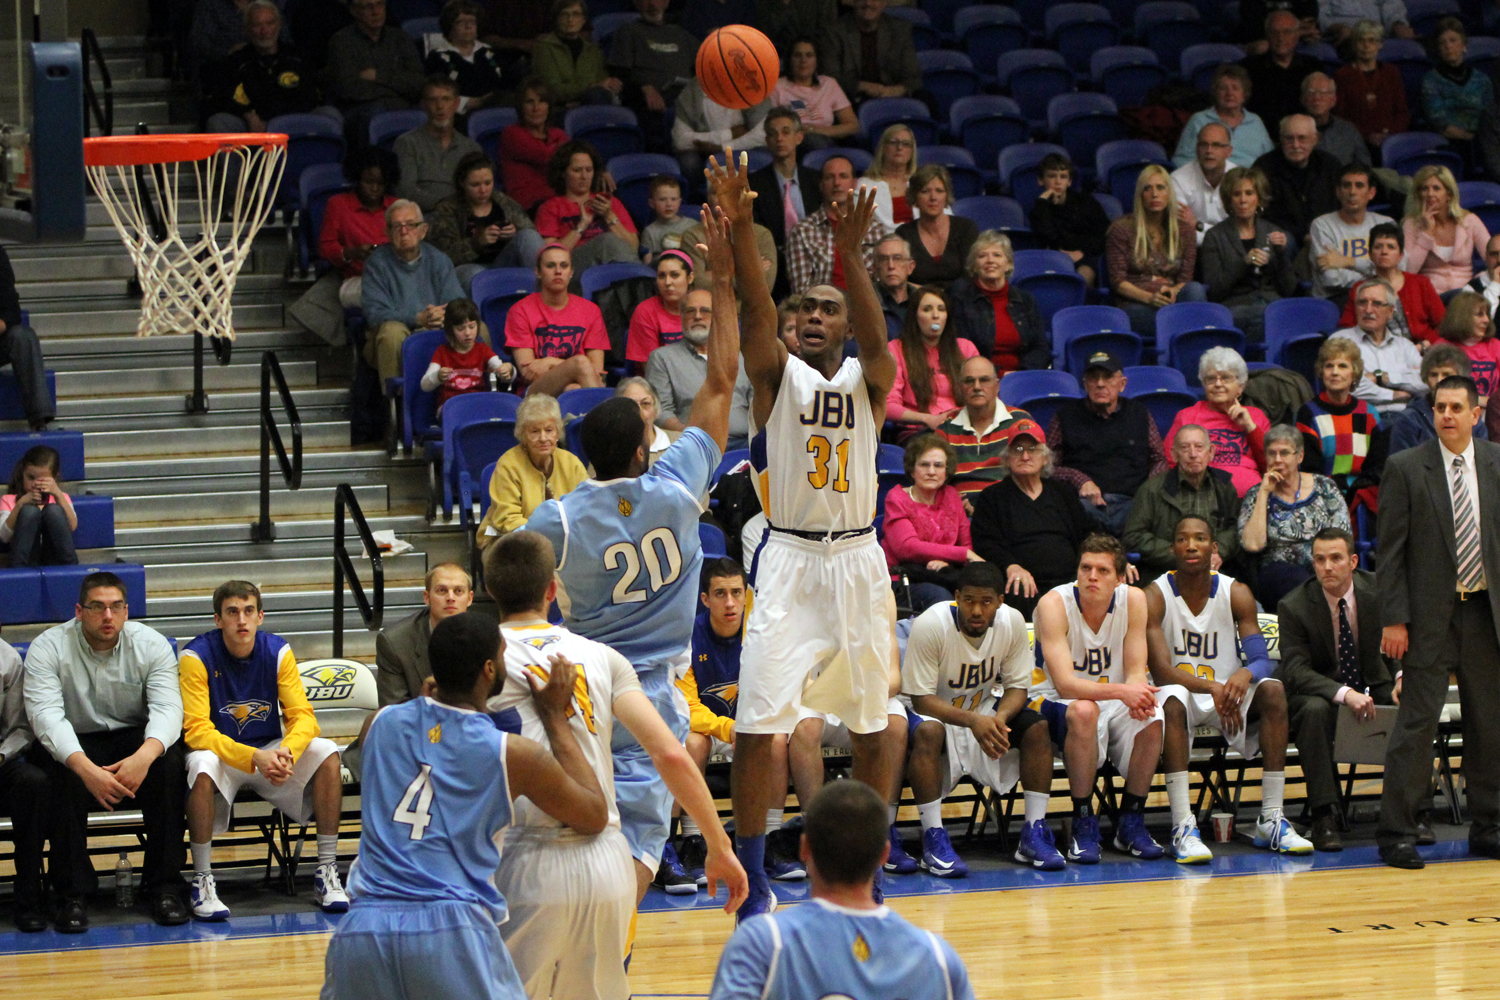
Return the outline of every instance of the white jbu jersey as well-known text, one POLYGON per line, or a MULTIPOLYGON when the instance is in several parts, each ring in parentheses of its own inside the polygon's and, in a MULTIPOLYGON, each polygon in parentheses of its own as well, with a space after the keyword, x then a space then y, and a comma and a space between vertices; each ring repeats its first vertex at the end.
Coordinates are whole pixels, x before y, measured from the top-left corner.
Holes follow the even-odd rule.
POLYGON ((1017 609, 1003 605, 977 646, 961 631, 956 604, 949 602, 931 606, 913 621, 902 661, 902 693, 908 696, 934 695, 965 711, 977 711, 990 706, 1008 688, 1026 688, 1031 668, 1030 645, 1025 621, 1017 609))
MULTIPOLYGON (((550 743, 537 713, 527 674, 544 684, 551 673, 550 658, 561 654, 577 666, 572 709, 569 718, 573 733, 609 804, 609 824, 619 828, 620 819, 615 799, 611 745, 614 700, 627 690, 641 690, 638 675, 627 659, 608 647, 546 622, 504 628, 506 681, 500 694, 486 704, 502 728, 514 731, 547 747, 550 743)), ((537 808, 528 798, 520 797, 514 802, 514 826, 559 827, 564 824, 537 808)))
MULTIPOLYGON (((1093 683, 1125 683, 1124 646, 1129 624, 1128 602, 1129 586, 1121 582, 1115 590, 1100 628, 1097 632, 1089 628, 1081 612, 1076 584, 1068 583, 1052 589, 1063 599, 1068 623, 1068 634, 1074 674, 1079 679, 1093 683)), ((1037 673, 1029 697, 1054 699, 1058 696, 1043 655, 1042 644, 1039 639, 1036 644, 1037 673)))
POLYGON ((1162 625, 1174 666, 1205 680, 1224 682, 1241 666, 1237 636, 1237 624, 1232 610, 1231 593, 1234 580, 1217 572, 1211 576, 1210 595, 1201 613, 1193 616, 1177 589, 1174 572, 1168 572, 1153 582, 1164 598, 1165 610, 1162 625))
POLYGON ((877 493, 877 457, 880 427, 873 410, 861 363, 857 358, 846 359, 831 381, 794 355, 788 359, 768 424, 753 440, 751 450, 762 505, 773 527, 805 531, 845 531, 866 528, 873 522, 877 493))

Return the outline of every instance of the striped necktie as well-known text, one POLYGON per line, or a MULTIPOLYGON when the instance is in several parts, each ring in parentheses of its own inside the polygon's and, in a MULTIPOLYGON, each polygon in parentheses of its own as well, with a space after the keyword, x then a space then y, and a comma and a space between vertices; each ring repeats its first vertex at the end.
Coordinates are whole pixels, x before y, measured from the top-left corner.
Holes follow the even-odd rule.
POLYGON ((1460 587, 1467 591, 1478 590, 1484 583, 1484 573, 1481 559, 1480 533, 1475 514, 1473 501, 1464 476, 1465 458, 1461 455, 1454 458, 1452 464, 1452 480, 1456 542, 1457 580, 1460 587))

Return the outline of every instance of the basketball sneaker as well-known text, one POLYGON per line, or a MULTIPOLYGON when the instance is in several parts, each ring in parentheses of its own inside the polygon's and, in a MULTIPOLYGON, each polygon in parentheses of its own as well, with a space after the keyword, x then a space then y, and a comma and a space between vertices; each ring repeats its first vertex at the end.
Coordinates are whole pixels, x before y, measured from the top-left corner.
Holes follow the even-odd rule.
POLYGON ((706 843, 702 835, 690 835, 683 838, 679 859, 686 873, 693 878, 698 887, 706 887, 707 879, 704 869, 706 861, 706 843))
POLYGON ((336 862, 321 864, 316 870, 314 880, 316 902, 323 911, 329 913, 342 913, 348 911, 350 904, 349 898, 342 885, 336 862))
POLYGON ((1143 814, 1138 812, 1121 812, 1114 839, 1114 846, 1117 850, 1145 860, 1154 860, 1163 857, 1163 850, 1154 840, 1146 829, 1143 814))
POLYGON ((229 917, 230 911, 217 897, 215 877, 209 873, 196 873, 193 877, 191 885, 191 908, 194 918, 201 921, 222 921, 229 917))
POLYGON ((1195 821, 1190 814, 1174 827, 1172 834, 1171 847, 1173 855, 1179 864, 1204 864, 1212 861, 1212 854, 1202 841, 1195 821))
POLYGON ((1044 871, 1055 871, 1064 869, 1066 862, 1062 855, 1056 848, 1053 832, 1044 820, 1037 820, 1023 827, 1021 839, 1014 855, 1015 860, 1044 871))
POLYGON ((797 881, 807 878, 806 866, 799 860, 794 860, 780 850, 779 846, 773 846, 768 838, 764 867, 769 878, 779 881, 797 881))
POLYGON ((737 925, 757 915, 773 913, 777 907, 777 899, 770 886, 770 882, 764 870, 748 872, 749 895, 736 913, 736 921, 737 925))
POLYGON ((1268 849, 1277 853, 1297 855, 1307 855, 1313 853, 1314 848, 1312 843, 1299 835, 1280 809, 1267 810, 1260 816, 1256 825, 1252 842, 1256 847, 1268 849))
POLYGON ((1084 864, 1096 864, 1100 862, 1101 846, 1101 835, 1097 817, 1091 813, 1086 816, 1074 816, 1072 823, 1071 841, 1065 858, 1069 862, 1084 864))
POLYGON ((884 894, 883 887, 884 875, 882 871, 877 869, 872 885, 872 898, 877 906, 883 905, 884 901, 884 894))
POLYGON ((955 852, 945 828, 940 826, 923 831, 923 851, 920 866, 931 875, 942 878, 954 878, 965 877, 968 873, 967 866, 955 852))
POLYGON ((897 827, 893 824, 889 829, 890 850, 883 870, 888 873, 905 875, 914 873, 919 870, 920 866, 917 860, 911 857, 905 848, 897 827))
POLYGON ((658 870, 652 884, 671 895, 683 895, 697 893, 697 881, 686 873, 672 845, 668 842, 664 845, 658 870))

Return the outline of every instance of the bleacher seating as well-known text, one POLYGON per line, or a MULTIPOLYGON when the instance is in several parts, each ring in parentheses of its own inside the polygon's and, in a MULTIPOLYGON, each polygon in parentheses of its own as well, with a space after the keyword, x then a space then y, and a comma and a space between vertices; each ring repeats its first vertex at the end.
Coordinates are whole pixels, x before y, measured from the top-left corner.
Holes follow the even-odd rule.
POLYGON ((1160 433, 1165 436, 1178 412, 1198 401, 1198 396, 1190 390, 1182 373, 1174 369, 1153 365, 1127 366, 1124 371, 1128 381, 1122 395, 1141 401, 1151 413, 1160 433))
POLYGON ((441 434, 436 419, 436 393, 423 390, 420 383, 434 352, 444 340, 443 330, 413 331, 401 345, 402 375, 387 380, 385 395, 391 406, 392 430, 388 452, 394 455, 398 442, 406 455, 410 456, 416 444, 429 448, 441 448, 441 434))
POLYGON ((609 52, 609 41, 614 31, 625 24, 638 20, 640 16, 636 11, 597 14, 592 19, 592 31, 593 39, 604 51, 609 52))
POLYGON ((1383 42, 1378 61, 1393 64, 1400 71, 1410 108, 1415 112, 1421 107, 1420 92, 1421 79, 1432 66, 1425 47, 1419 40, 1388 38, 1383 42))
POLYGON ((624 107, 585 105, 568 111, 563 120, 563 129, 575 140, 590 142, 606 162, 615 156, 642 152, 645 147, 645 139, 634 112, 624 107))
POLYGON ((1030 132, 1030 125, 1021 114, 1019 105, 1011 98, 997 95, 977 95, 956 100, 949 111, 949 129, 951 137, 972 153, 983 175, 991 182, 998 181, 998 176, 990 166, 997 162, 1000 152, 1007 147, 1027 142, 1030 132))
POLYGON ((298 262, 302 272, 313 271, 319 275, 328 269, 329 265, 319 252, 318 244, 323 214, 328 201, 334 194, 351 189, 344 176, 341 165, 329 163, 310 166, 299 176, 298 247, 298 262))
POLYGON ((937 50, 941 44, 942 38, 939 32, 933 27, 930 16, 922 8, 909 6, 894 6, 887 8, 886 13, 895 18, 904 21, 910 25, 914 48, 919 56, 925 52, 937 50))
POLYGON ((1156 317, 1158 359, 1182 373, 1191 387, 1198 387, 1198 360, 1203 353, 1212 347, 1225 345, 1244 355, 1245 335, 1234 326, 1232 315, 1226 306, 1209 302, 1177 302, 1160 308, 1156 317))
POLYGON ((1035 127, 1045 125, 1048 101, 1057 94, 1075 90, 1074 74, 1065 58, 1058 52, 1042 49, 1023 49, 1005 53, 997 60, 996 73, 999 84, 1006 88, 1018 104, 1024 117, 1035 127))
POLYGON ((1080 76, 1089 71, 1093 51, 1118 44, 1121 33, 1109 9, 1099 4, 1071 2, 1047 5, 1044 16, 1045 35, 1080 76))
POLYGON ((492 342, 498 354, 503 354, 505 322, 511 306, 535 290, 536 280, 534 270, 527 268, 490 268, 475 275, 471 287, 471 298, 479 307, 482 321, 490 332, 492 342))
POLYGON ((1090 74, 1094 84, 1123 108, 1142 105, 1151 89, 1166 83, 1168 75, 1153 50, 1140 46, 1112 46, 1096 50, 1090 57, 1090 74))
POLYGON ((592 408, 613 397, 615 390, 608 388, 578 388, 563 392, 557 398, 560 410, 565 420, 587 414, 592 408))
POLYGON ((854 147, 829 147, 811 152, 804 155, 801 162, 804 167, 820 172, 825 162, 835 156, 844 157, 850 160, 856 177, 861 176, 869 167, 873 157, 868 151, 854 147))
POLYGON ((953 182, 950 198, 955 200, 980 195, 983 190, 984 181, 973 154, 962 146, 936 145, 917 148, 918 165, 939 164, 948 170, 953 182))
POLYGON ((657 153, 632 153, 614 156, 607 161, 606 168, 617 184, 615 195, 628 210, 638 230, 643 229, 654 218, 648 203, 650 183, 655 176, 672 176, 683 182, 682 170, 675 157, 657 153))
POLYGON ((1071 398, 1082 398, 1083 394, 1076 378, 1067 372, 1051 370, 1020 370, 1007 373, 1000 380, 998 397, 1009 408, 1025 409, 1045 431, 1051 418, 1064 400, 1071 398))
POLYGON ((1141 339, 1132 332, 1128 315, 1117 307, 1106 305, 1076 305, 1060 309, 1053 315, 1051 323, 1054 367, 1081 377, 1084 363, 1090 354, 1102 350, 1114 352, 1125 365, 1138 365, 1142 350, 1141 339))
POLYGON ((266 125, 268 131, 288 134, 286 158, 276 201, 277 207, 289 211, 297 205, 301 189, 300 178, 308 168, 323 164, 340 165, 346 152, 342 126, 328 116, 310 113, 281 115, 271 119, 266 125))
MULTIPOLYGON (((917 52, 918 63, 922 73, 923 87, 935 98, 937 117, 946 118, 954 100, 978 94, 980 86, 980 78, 969 55, 951 50, 931 50, 917 52)), ((890 8, 896 11, 903 8, 890 8)))
POLYGON ((1315 297, 1292 297, 1278 300, 1267 305, 1265 316, 1265 344, 1266 360, 1300 373, 1310 381, 1314 381, 1317 354, 1325 337, 1338 328, 1341 311, 1332 301, 1315 297))
POLYGON ((1500 183, 1492 181, 1460 181, 1459 186, 1459 202, 1465 209, 1478 215, 1491 235, 1500 233, 1500 183))
MULTIPOLYGON (((9 421, 26 420, 20 388, 12 370, 8 367, 0 370, 0 420, 9 421)), ((50 370, 45 373, 48 394, 55 406, 57 397, 56 386, 56 373, 50 370)))
POLYGON ((369 124, 369 144, 393 151, 395 140, 401 135, 424 125, 427 119, 425 112, 418 109, 404 109, 382 112, 373 116, 369 124))
POLYGON ((1036 300, 1044 322, 1050 327, 1053 315, 1065 307, 1083 305, 1088 290, 1086 282, 1077 272, 1073 262, 1067 254, 1057 250, 1023 250, 1014 254, 1014 270, 1009 280, 1032 295, 1036 300))
POLYGON ((478 470, 486 463, 494 460, 515 444, 514 421, 521 398, 508 392, 470 392, 455 397, 445 404, 441 428, 442 450, 442 508, 445 518, 449 515, 457 489, 459 469, 478 470))
POLYGON ((952 208, 955 215, 970 219, 980 231, 995 230, 1006 234, 1011 241, 1013 250, 1033 249, 1036 245, 1025 212, 1016 200, 1005 196, 982 195, 961 199, 954 203, 952 208))
POLYGON ((917 146, 936 144, 938 136, 937 125, 925 103, 915 98, 892 97, 888 98, 873 98, 865 101, 858 110, 860 134, 871 146, 878 142, 886 129, 897 124, 905 125, 913 132, 917 146))
POLYGON ((977 71, 986 83, 996 82, 995 68, 1000 55, 1027 47, 1030 41, 1030 33, 1021 22, 1019 13, 1012 7, 984 4, 962 7, 954 16, 954 32, 969 55, 977 71))
POLYGON ((1105 143, 1126 139, 1126 130, 1115 101, 1107 95, 1095 93, 1066 93, 1056 95, 1048 102, 1047 111, 1048 130, 1054 140, 1065 148, 1086 182, 1092 178, 1091 154, 1105 143))
POLYGON ((628 263, 613 263, 594 266, 585 271, 580 279, 581 292, 585 298, 592 301, 595 294, 617 282, 637 278, 655 279, 655 270, 647 265, 628 263))
POLYGON ((1158 143, 1148 140, 1123 139, 1103 144, 1095 152, 1095 174, 1101 189, 1111 194, 1128 210, 1133 204, 1136 179, 1142 167, 1154 163, 1172 169, 1171 160, 1164 148, 1158 143))
POLYGON ((468 137, 476 141, 492 161, 498 161, 498 136, 503 129, 517 123, 518 117, 516 110, 510 107, 484 107, 470 113, 467 128, 468 137))
POLYGON ((1182 51, 1179 61, 1179 74, 1184 81, 1190 83, 1198 90, 1208 92, 1213 74, 1219 65, 1227 63, 1238 63, 1246 56, 1242 47, 1227 43, 1202 43, 1187 47, 1182 51))
POLYGON ((61 461, 60 481, 75 482, 85 479, 84 435, 78 430, 53 430, 44 432, 0 432, 0 474, 9 477, 10 471, 30 448, 41 445, 48 446, 58 451, 61 461))
POLYGON ((1211 41, 1211 33, 1196 7, 1184 0, 1153 0, 1137 7, 1134 14, 1135 39, 1155 51, 1163 66, 1173 67, 1179 66, 1182 52, 1191 46, 1211 41))
POLYGON ((1038 167, 1042 159, 1053 153, 1067 155, 1067 150, 1059 145, 1048 143, 1028 143, 1007 147, 1001 151, 998 158, 998 169, 1001 186, 1015 199, 1027 214, 1041 192, 1038 182, 1038 167))
POLYGON ((115 573, 126 584, 129 617, 144 618, 147 612, 145 566, 135 564, 111 563, 102 565, 81 563, 77 565, 0 569, 0 606, 6 611, 5 624, 14 625, 68 621, 74 619, 80 584, 89 573, 106 571, 115 573))

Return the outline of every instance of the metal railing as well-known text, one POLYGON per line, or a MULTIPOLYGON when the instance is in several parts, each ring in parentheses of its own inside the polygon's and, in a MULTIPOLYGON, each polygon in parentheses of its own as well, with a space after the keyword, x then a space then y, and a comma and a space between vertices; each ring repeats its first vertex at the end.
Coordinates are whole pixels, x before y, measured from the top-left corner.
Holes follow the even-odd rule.
POLYGON ((83 58, 82 73, 84 98, 85 134, 91 112, 101 135, 113 135, 114 114, 114 100, 111 75, 94 31, 86 26, 80 33, 83 58), (102 104, 100 93, 96 92, 91 77, 91 65, 97 69, 102 92, 102 104))
POLYGON ((384 606, 384 574, 382 557, 352 487, 347 483, 340 483, 335 491, 333 628, 332 653, 335 658, 343 657, 344 619, 344 596, 346 580, 362 620, 370 631, 378 631, 382 625, 384 606), (352 559, 345 546, 346 512, 353 519, 356 531, 371 562, 373 600, 365 593, 352 559))
POLYGON ((270 455, 273 445, 284 482, 290 490, 300 489, 303 467, 303 437, 299 415, 275 353, 268 350, 262 354, 260 408, 261 433, 260 441, 259 520, 252 527, 252 540, 256 542, 273 542, 276 536, 270 509, 271 473, 270 455), (273 379, 292 435, 292 457, 288 458, 271 404, 271 387, 273 379))

